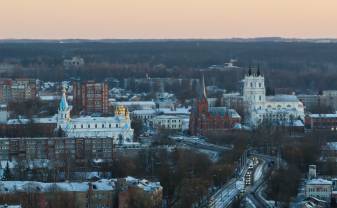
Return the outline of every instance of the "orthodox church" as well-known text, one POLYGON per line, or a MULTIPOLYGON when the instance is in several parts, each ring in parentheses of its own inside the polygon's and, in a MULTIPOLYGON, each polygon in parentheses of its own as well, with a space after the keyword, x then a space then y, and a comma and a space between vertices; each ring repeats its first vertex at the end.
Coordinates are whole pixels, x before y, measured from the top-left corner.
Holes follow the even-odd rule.
POLYGON ((65 133, 67 137, 78 138, 114 138, 116 143, 121 143, 132 142, 133 138, 133 130, 131 127, 131 123, 128 110, 125 107, 121 106, 116 107, 115 114, 113 117, 98 117, 86 116, 74 118, 71 118, 70 113, 72 107, 68 105, 66 98, 65 90, 63 90, 63 94, 61 98, 57 115, 56 114, 57 129, 62 129, 65 133))

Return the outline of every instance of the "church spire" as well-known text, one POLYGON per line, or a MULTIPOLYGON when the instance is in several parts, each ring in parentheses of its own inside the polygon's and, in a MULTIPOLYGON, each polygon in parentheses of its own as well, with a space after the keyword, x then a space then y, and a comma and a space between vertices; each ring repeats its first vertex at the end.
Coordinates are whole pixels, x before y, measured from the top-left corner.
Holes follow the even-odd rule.
POLYGON ((252 75, 252 71, 251 66, 249 63, 248 75, 251 76, 252 75))
POLYGON ((202 86, 201 84, 202 96, 205 98, 207 98, 206 91, 205 83, 204 74, 202 74, 202 84, 201 82, 202 86))
POLYGON ((260 70, 260 65, 258 63, 257 70, 257 76, 260 76, 261 75, 260 70))
POLYGON ((68 108, 69 107, 67 101, 66 96, 66 92, 65 87, 62 87, 62 95, 59 106, 59 110, 62 111, 66 111, 68 108))

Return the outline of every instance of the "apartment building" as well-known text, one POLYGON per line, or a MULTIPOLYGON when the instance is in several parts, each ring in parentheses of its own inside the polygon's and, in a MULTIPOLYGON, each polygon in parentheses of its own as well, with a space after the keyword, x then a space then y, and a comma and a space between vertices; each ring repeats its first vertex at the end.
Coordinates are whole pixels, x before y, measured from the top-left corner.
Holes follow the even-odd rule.
POLYGON ((37 90, 36 79, 31 79, 19 78, 14 80, 10 79, 4 79, 0 80, 0 102, 4 102, 4 103, 12 101, 23 101, 32 99, 36 99, 37 95, 37 90))
POLYGON ((80 112, 78 111, 83 111, 87 113, 101 113, 105 114, 108 113, 109 106, 108 97, 109 90, 108 87, 108 83, 106 82, 84 81, 74 81, 73 84, 73 105, 75 108, 74 110, 80 112))

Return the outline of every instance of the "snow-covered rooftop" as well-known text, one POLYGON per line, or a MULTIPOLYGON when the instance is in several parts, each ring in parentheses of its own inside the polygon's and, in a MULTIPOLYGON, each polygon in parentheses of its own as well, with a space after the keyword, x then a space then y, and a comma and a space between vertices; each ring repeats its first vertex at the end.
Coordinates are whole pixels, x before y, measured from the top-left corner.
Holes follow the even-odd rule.
POLYGON ((337 113, 333 114, 310 114, 309 117, 314 118, 337 118, 337 113))
POLYGON ((167 108, 159 108, 158 110, 159 112, 167 115, 172 114, 182 114, 189 115, 190 113, 190 109, 192 108, 173 108, 175 109, 167 108))
POLYGON ((306 184, 309 185, 332 185, 332 181, 326 180, 327 179, 318 178, 316 179, 312 179, 307 181, 306 184))
POLYGON ((333 150, 337 151, 337 142, 327 142, 329 143, 325 143, 327 144, 325 145, 327 149, 332 150, 333 150))
MULTIPOLYGON (((89 182, 67 182, 49 183, 45 183, 33 181, 1 181, 0 184, 0 193, 19 192, 49 192, 55 190, 65 191, 72 192, 84 192, 89 190, 90 184, 89 182)), ((103 179, 98 181, 94 182, 91 183, 94 191, 97 190, 114 190, 115 186, 115 184, 112 180, 103 179)))
POLYGON ((294 95, 276 95, 274 96, 266 96, 266 101, 269 102, 299 102, 298 98, 294 95))

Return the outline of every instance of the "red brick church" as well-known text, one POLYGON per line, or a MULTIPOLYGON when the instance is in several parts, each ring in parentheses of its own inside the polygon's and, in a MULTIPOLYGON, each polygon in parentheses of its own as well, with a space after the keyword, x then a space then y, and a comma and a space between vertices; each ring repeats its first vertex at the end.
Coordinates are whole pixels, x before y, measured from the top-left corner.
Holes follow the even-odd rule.
POLYGON ((209 107, 206 92, 204 77, 202 77, 199 95, 195 100, 192 109, 190 116, 189 129, 191 135, 196 135, 196 136, 200 135, 205 136, 210 132, 214 133, 215 132, 223 131, 231 129, 237 124, 241 123, 241 117, 234 109, 230 109, 226 107, 209 107))

